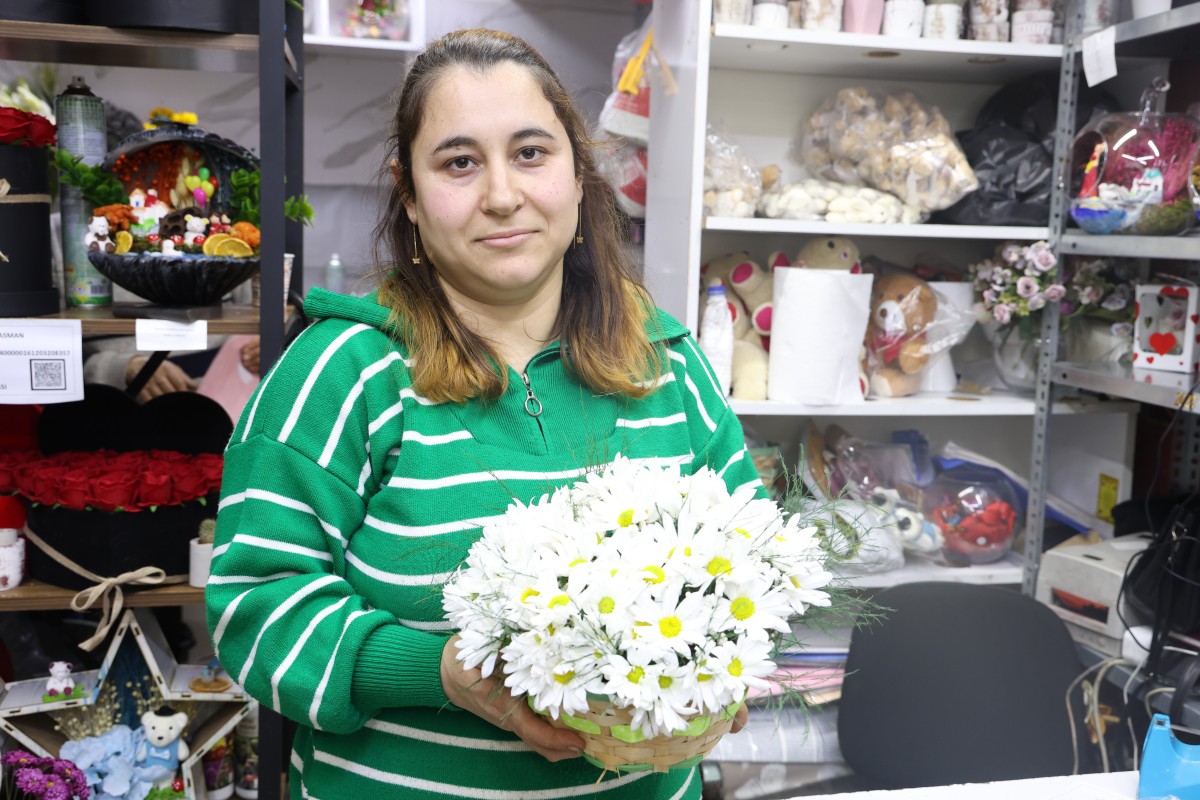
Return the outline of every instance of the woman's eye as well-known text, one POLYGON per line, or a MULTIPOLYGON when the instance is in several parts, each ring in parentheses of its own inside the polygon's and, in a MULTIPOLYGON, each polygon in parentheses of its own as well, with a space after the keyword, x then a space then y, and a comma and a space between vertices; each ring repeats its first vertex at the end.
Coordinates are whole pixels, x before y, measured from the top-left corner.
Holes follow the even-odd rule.
POLYGON ((462 170, 469 168, 471 162, 469 158, 465 157, 459 157, 454 159, 450 162, 450 166, 455 169, 462 170))
POLYGON ((541 154, 541 150, 534 147, 528 147, 521 150, 519 154, 523 160, 531 161, 537 159, 541 154))

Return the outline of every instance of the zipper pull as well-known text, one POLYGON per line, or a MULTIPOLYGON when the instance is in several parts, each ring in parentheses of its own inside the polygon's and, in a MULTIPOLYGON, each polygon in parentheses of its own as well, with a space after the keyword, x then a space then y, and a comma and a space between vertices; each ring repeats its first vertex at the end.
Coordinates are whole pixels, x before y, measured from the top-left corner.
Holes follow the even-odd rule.
POLYGON ((524 404, 525 409, 528 414, 536 418, 541 414, 543 409, 540 401, 534 393, 530 381, 526 372, 522 372, 521 377, 527 389, 527 397, 524 404))

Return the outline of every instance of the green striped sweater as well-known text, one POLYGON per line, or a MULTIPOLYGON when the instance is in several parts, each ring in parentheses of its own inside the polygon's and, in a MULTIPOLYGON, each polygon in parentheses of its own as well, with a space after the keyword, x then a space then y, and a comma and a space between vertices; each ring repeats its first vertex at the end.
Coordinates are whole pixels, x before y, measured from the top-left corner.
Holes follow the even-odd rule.
POLYGON ((291 761, 291 796, 325 799, 380 797, 527 800, 595 796, 613 800, 694 800, 701 796, 698 770, 604 776, 581 758, 553 764, 529 750, 519 739, 450 704, 440 683, 439 658, 451 631, 443 616, 440 590, 489 519, 500 515, 514 497, 526 502, 617 455, 696 470, 705 463, 720 471, 731 490, 758 480, 740 429, 695 341, 677 321, 660 313, 656 336, 669 354, 669 368, 647 399, 594 395, 566 370, 556 345, 537 353, 526 370, 531 389, 545 410, 537 418, 526 412, 527 387, 514 371, 506 394, 497 400, 438 405, 412 391, 406 350, 383 330, 389 313, 377 303, 316 290, 306 299, 305 312, 317 321, 297 338, 252 396, 227 448, 212 574, 206 592, 208 626, 222 665, 252 696, 300 724, 291 761))

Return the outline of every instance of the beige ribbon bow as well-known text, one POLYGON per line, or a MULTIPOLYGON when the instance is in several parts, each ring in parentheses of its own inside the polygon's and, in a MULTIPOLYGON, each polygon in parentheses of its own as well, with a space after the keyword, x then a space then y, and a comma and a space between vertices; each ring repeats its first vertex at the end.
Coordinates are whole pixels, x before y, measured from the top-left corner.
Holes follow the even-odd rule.
POLYGON ((103 642, 113 624, 119 620, 124 604, 122 585, 138 586, 175 584, 184 582, 188 575, 167 576, 163 569, 156 567, 144 567, 109 578, 98 576, 75 562, 55 549, 26 527, 24 532, 28 539, 59 564, 96 584, 77 593, 72 599, 70 605, 72 610, 80 612, 90 609, 99 602, 101 603, 101 618, 95 634, 79 645, 82 650, 90 651, 103 642))

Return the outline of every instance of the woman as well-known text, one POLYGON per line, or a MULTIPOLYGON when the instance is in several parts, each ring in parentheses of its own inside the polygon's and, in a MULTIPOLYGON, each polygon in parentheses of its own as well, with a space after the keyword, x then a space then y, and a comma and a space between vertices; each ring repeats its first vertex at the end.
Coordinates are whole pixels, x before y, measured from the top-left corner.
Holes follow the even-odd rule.
POLYGON ((695 469, 707 464, 721 471, 730 488, 758 482, 737 422, 694 341, 676 321, 654 309, 621 252, 611 197, 598 175, 582 121, 551 67, 523 41, 498 32, 455 32, 431 44, 413 63, 398 103, 389 146, 394 187, 377 233, 388 269, 376 297, 357 299, 314 290, 304 308, 316 321, 270 371, 239 423, 229 444, 213 569, 207 593, 209 628, 223 665, 249 693, 301 724, 291 762, 291 795, 331 800, 372 796, 436 798, 699 798, 701 781, 695 771, 607 776, 579 757, 579 735, 552 727, 492 679, 463 670, 442 612, 441 589, 489 518, 500 515, 513 498, 527 501, 621 455, 695 469))

